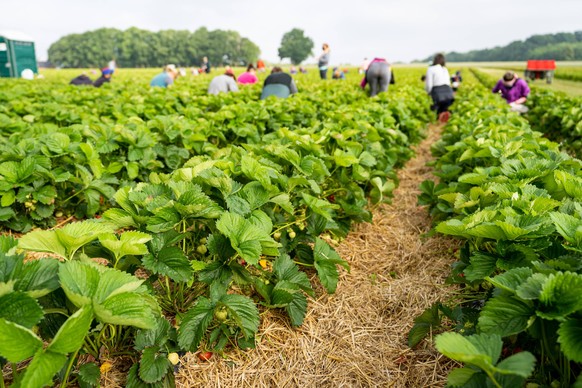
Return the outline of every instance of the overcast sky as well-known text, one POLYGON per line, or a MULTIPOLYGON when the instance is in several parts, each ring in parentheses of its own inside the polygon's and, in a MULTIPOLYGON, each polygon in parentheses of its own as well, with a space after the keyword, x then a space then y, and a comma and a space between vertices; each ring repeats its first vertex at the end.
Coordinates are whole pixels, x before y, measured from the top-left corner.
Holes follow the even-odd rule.
POLYGON ((35 38, 38 59, 46 59, 48 47, 62 36, 72 33, 79 33, 103 27, 126 29, 133 26, 153 31, 165 29, 184 29, 192 31, 204 26, 211 30, 216 29, 233 30, 250 39, 260 47, 263 58, 269 61, 278 61, 277 51, 284 33, 299 27, 314 41, 314 56, 320 55, 321 43, 328 42, 331 48, 331 63, 359 64, 364 57, 382 56, 392 62, 401 61, 405 62, 426 57, 436 52, 465 51, 502 45, 537 34, 582 30, 582 0, 360 0, 344 1, 292 0, 288 1, 266 0, 172 0, 102 0, 98 1, 72 0, 2 0, 0 6, 0 30, 15 30, 35 38))

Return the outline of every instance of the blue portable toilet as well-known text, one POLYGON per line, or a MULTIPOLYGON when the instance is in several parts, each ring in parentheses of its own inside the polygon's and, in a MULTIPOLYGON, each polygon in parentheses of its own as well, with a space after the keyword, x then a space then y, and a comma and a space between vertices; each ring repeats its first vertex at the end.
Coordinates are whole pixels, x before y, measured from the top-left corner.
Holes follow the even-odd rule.
POLYGON ((19 32, 7 31, 0 31, 0 77, 20 78, 23 74, 38 73, 38 70, 35 51, 35 45, 33 39, 19 32))

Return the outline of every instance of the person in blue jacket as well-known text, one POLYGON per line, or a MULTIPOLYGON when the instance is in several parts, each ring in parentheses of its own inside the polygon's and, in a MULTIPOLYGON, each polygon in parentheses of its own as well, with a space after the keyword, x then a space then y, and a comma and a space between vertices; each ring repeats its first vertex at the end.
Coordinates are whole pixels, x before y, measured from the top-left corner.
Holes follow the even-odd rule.
POLYGON ((155 76, 150 83, 150 86, 155 87, 167 87, 171 86, 174 82, 178 75, 178 70, 174 64, 170 64, 165 67, 163 72, 155 76))

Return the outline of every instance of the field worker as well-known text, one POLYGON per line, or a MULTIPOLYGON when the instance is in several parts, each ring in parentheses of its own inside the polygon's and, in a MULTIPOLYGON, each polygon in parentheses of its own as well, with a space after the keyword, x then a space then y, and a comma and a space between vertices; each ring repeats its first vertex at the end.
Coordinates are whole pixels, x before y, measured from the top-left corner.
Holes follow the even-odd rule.
POLYGON ((458 92, 457 91, 462 81, 461 71, 456 71, 454 75, 451 78, 451 86, 454 92, 458 92))
POLYGON ((174 82, 178 75, 178 72, 174 64, 167 64, 164 69, 163 72, 155 76, 150 83, 150 86, 155 87, 166 87, 171 86, 174 82))
POLYGON ((530 92, 530 89, 525 81, 517 76, 514 72, 509 71, 504 74, 503 78, 498 81, 492 91, 494 93, 501 93, 502 97, 509 103, 512 111, 523 113, 527 112, 528 108, 524 105, 530 92))
POLYGON ((80 75, 71 80, 70 83, 72 85, 92 85, 93 83, 93 81, 84 73, 80 75))
POLYGON ((337 67, 334 67, 333 70, 332 75, 332 79, 338 79, 342 80, 346 79, 346 77, 344 71, 337 67))
POLYGON ((360 74, 364 74, 368 68, 368 65, 369 67, 371 61, 366 57, 363 61, 360 66, 359 71, 360 74))
POLYGON ((239 76, 237 82, 240 84, 254 84, 258 82, 258 78, 256 75, 255 66, 254 68, 253 64, 249 64, 246 71, 239 76))
POLYGON ((204 56, 200 67, 201 71, 206 73, 210 73, 211 69, 211 66, 207 57, 205 56, 204 56))
POLYGON ((436 109, 438 120, 443 123, 447 122, 450 116, 449 108, 454 100, 453 90, 450 85, 450 76, 445 64, 445 58, 443 54, 437 54, 434 59, 432 65, 428 67, 425 78, 425 90, 431 97, 434 103, 431 109, 436 109))
POLYGON ((258 59, 257 62, 257 69, 259 73, 263 73, 266 72, 266 69, 264 61, 262 59, 258 59))
POLYGON ((272 70, 270 75, 265 79, 260 99, 264 99, 270 96, 274 96, 282 98, 285 98, 292 94, 298 93, 297 87, 292 77, 288 74, 284 73, 280 67, 276 66, 272 70))
POLYGON ((102 69, 102 73, 100 77, 92 83, 96 87, 101 87, 104 83, 109 82, 110 82, 112 76, 114 72, 114 70, 108 67, 109 68, 106 68, 102 69))
POLYGON ((368 83, 370 86, 370 97, 374 97, 381 92, 386 92, 390 83, 394 83, 392 73, 389 64, 385 58, 374 58, 370 63, 360 85, 364 89, 368 83))
POLYGON ((318 65, 321 79, 327 79, 327 74, 330 56, 330 49, 328 44, 324 43, 322 47, 322 53, 318 58, 318 65))
POLYGON ((239 90, 236 81, 236 77, 233 71, 230 67, 227 67, 224 74, 214 77, 210 83, 208 89, 208 93, 211 94, 216 95, 222 92, 225 93, 231 92, 235 92, 239 90))

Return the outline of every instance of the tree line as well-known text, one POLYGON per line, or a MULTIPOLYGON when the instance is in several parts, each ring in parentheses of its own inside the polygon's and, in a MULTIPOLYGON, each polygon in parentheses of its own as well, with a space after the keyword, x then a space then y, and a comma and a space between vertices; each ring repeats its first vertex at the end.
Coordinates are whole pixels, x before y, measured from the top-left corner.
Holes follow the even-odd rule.
MULTIPOLYGON (((475 50, 465 53, 451 52, 446 54, 447 61, 458 62, 522 61, 529 59, 579 60, 582 60, 582 31, 578 31, 571 33, 562 33, 534 35, 522 41, 515 41, 505 46, 488 49, 475 50)), ((432 61, 432 56, 423 61, 432 61)))
POLYGON ((186 30, 165 30, 153 32, 133 27, 124 31, 112 28, 103 28, 79 34, 70 34, 63 37, 51 45, 48 51, 49 61, 55 66, 72 68, 103 67, 114 58, 120 67, 159 67, 171 63, 181 66, 198 66, 206 55, 212 65, 244 65, 257 60, 260 54, 260 48, 249 39, 241 36, 238 32, 229 30, 216 30, 210 31, 206 28, 202 27, 193 32, 186 30))

